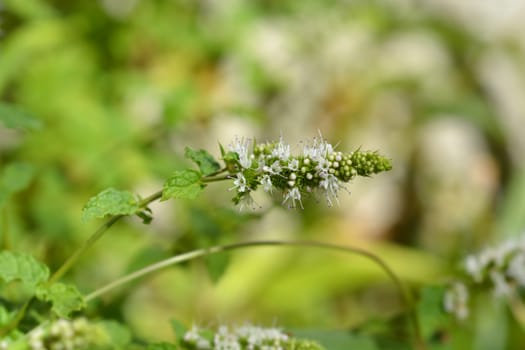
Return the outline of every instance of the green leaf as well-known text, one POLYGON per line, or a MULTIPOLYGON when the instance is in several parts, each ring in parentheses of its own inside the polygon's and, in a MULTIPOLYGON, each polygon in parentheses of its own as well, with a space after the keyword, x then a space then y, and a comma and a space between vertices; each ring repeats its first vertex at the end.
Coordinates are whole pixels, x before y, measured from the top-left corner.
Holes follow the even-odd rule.
POLYGON ((49 277, 49 270, 47 266, 39 262, 30 255, 29 254, 7 251, 2 251, 0 254, 0 277, 5 283, 9 283, 13 281, 19 281, 33 292, 39 284, 45 282, 49 277))
POLYGON ((185 151, 185 157, 192 160, 198 165, 200 170, 203 175, 209 175, 220 170, 220 164, 216 161, 212 155, 205 150, 199 149, 201 150, 194 150, 186 146, 185 151))
POLYGON ((346 350, 350 349, 369 350, 377 350, 378 348, 372 339, 364 336, 353 334, 347 331, 331 330, 326 331, 324 330, 298 330, 292 332, 292 335, 297 338, 308 339, 316 341, 325 348, 331 350, 346 350))
POLYGON ((82 213, 82 220, 87 221, 94 218, 102 218, 108 215, 133 215, 140 209, 139 202, 136 196, 127 191, 120 191, 113 188, 108 188, 97 195, 89 199, 89 200, 84 207, 82 213))
POLYGON ((176 171, 166 182, 163 189, 162 200, 166 200, 171 198, 190 199, 195 199, 202 191, 205 186, 201 181, 201 173, 194 170, 185 169, 185 170, 176 171))
POLYGON ((0 207, 2 207, 12 194, 23 190, 28 187, 30 183, 34 176, 34 167, 28 163, 20 162, 10 164, 4 169, 0 178, 0 207))
POLYGON ((110 339, 110 343, 113 345, 113 349, 122 349, 129 345, 132 339, 130 330, 125 326, 115 321, 108 320, 105 320, 98 323, 104 330, 110 339))
POLYGON ((37 298, 41 300, 51 302, 52 304, 52 311, 60 317, 66 318, 74 311, 78 311, 85 308, 86 304, 81 294, 75 286, 61 283, 56 283, 47 288, 41 287, 37 289, 36 294, 37 298))
POLYGON ((443 309, 443 304, 445 289, 444 287, 433 286, 423 287, 420 293, 420 298, 418 302, 417 308, 422 334, 425 339, 430 339, 435 335, 446 329, 450 321, 450 315, 446 314, 443 309))
POLYGON ((205 260, 207 267, 208 272, 213 282, 216 284, 225 272, 229 264, 230 260, 230 255, 226 253, 217 253, 219 254, 214 254, 206 256, 205 260))
POLYGON ((147 349, 148 350, 176 350, 180 348, 175 345, 171 344, 163 342, 164 343, 150 344, 147 349))
POLYGON ((173 329, 177 340, 179 342, 184 339, 184 335, 185 335, 188 329, 187 328, 183 323, 175 319, 170 320, 172 328, 173 329))
POLYGON ((36 129, 39 129, 42 125, 41 121, 35 118, 22 110, 16 106, 4 103, 0 103, 0 121, 8 128, 36 129))

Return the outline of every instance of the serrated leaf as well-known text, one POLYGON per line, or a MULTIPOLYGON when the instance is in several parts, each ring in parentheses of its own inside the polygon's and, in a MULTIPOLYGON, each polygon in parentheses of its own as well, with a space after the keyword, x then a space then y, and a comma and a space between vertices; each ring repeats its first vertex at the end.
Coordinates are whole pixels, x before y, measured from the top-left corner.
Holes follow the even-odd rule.
POLYGON ((35 118, 18 107, 8 104, 4 103, 0 103, 0 121, 8 128, 36 129, 40 128, 42 125, 41 121, 35 118))
POLYGON ((202 149, 198 150, 194 150, 186 146, 185 151, 185 157, 192 160, 198 165, 200 170, 203 175, 209 175, 216 172, 220 169, 220 165, 210 153, 202 149))
POLYGON ((78 311, 85 308, 86 304, 81 294, 75 286, 61 283, 55 283, 48 287, 41 287, 36 290, 36 295, 38 299, 52 303, 52 311, 61 318, 66 318, 74 311, 78 311))
POLYGON ((132 338, 130 330, 125 326, 115 321, 108 320, 105 320, 98 323, 104 330, 110 339, 110 343, 112 344, 114 349, 123 349, 130 343, 132 338))
POLYGON ((87 221, 94 218, 102 218, 109 215, 133 215, 140 209, 139 202, 136 196, 127 191, 120 191, 113 188, 108 188, 97 195, 89 199, 82 211, 82 220, 87 221))
POLYGON ((33 178, 34 174, 34 167, 28 163, 20 162, 10 164, 4 168, 0 178, 0 207, 2 207, 12 194, 24 190, 30 183, 33 178))
POLYGON ((226 271, 230 261, 230 255, 226 253, 217 253, 219 254, 214 254, 206 256, 205 260, 208 272, 213 282, 217 283, 226 271))
POLYGON ((47 266, 33 258, 32 256, 28 254, 8 251, 2 251, 0 254, 0 277, 5 283, 9 283, 13 281, 19 281, 33 292, 38 285, 46 281, 49 277, 49 270, 47 266))
POLYGON ((185 170, 176 171, 166 182, 163 189, 162 200, 166 200, 171 198, 188 199, 195 199, 202 191, 205 186, 201 181, 201 173, 194 170, 187 169, 185 170))

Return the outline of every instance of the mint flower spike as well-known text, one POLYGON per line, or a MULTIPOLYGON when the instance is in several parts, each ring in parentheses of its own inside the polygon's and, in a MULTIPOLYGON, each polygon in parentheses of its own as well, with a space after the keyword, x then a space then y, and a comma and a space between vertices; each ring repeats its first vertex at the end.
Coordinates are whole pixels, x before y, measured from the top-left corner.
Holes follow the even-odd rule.
POLYGON ((289 144, 285 143, 282 137, 276 142, 269 142, 256 144, 250 139, 236 137, 233 142, 229 144, 229 153, 223 157, 230 174, 230 178, 234 179, 234 186, 230 189, 236 191, 236 195, 233 199, 235 204, 255 208, 255 203, 251 197, 251 192, 261 186, 265 192, 273 193, 274 189, 280 191, 283 196, 283 205, 293 208, 299 207, 303 208, 303 196, 310 194, 324 196, 329 206, 338 201, 338 194, 341 189, 346 189, 345 184, 357 176, 368 176, 392 169, 390 160, 375 152, 357 150, 350 153, 341 152, 321 137, 315 138, 310 142, 304 144, 301 154, 293 155, 289 144))

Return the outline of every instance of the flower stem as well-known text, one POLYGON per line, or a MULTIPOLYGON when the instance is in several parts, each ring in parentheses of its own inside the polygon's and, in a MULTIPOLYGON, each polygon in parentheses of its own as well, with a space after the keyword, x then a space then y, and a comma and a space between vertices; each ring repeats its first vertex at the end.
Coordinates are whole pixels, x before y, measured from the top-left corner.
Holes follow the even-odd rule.
MULTIPOLYGON (((60 279, 63 275, 71 269, 71 268, 85 252, 95 244, 111 226, 125 216, 123 215, 117 215, 112 217, 96 230, 81 247, 76 250, 52 275, 46 283, 46 287, 54 283, 60 279)), ((142 200, 139 204, 139 208, 144 208, 150 203, 160 198, 162 194, 161 190, 142 200)))
POLYGON ((414 348, 420 350, 426 348, 420 332, 418 318, 413 299, 411 294, 403 285, 400 279, 388 265, 378 256, 361 248, 313 241, 275 241, 254 241, 242 242, 200 249, 177 255, 141 269, 120 278, 96 290, 85 297, 85 301, 88 302, 118 287, 141 277, 169 266, 200 257, 227 251, 251 247, 264 246, 285 246, 314 247, 340 251, 360 255, 369 259, 376 263, 389 277, 394 283, 400 294, 409 314, 411 327, 413 331, 413 336, 414 348))

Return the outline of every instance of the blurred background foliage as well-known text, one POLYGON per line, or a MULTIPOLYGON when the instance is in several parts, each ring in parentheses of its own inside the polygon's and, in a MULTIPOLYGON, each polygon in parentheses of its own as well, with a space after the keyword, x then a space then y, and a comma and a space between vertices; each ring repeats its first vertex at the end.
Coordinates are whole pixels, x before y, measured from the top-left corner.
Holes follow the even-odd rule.
MULTIPOLYGON (((28 188, 1 205, 5 247, 29 251, 55 268, 101 223, 81 223, 80 210, 89 197, 108 187, 132 190, 144 196, 156 191, 173 170, 191 166, 184 158, 184 146, 206 149, 219 156, 218 141, 226 146, 235 135, 265 140, 282 136, 299 150, 301 141, 317 135, 318 131, 341 150, 368 149, 381 151, 393 160, 394 170, 371 179, 355 180, 333 209, 323 203, 307 202, 304 210, 288 210, 264 196, 255 198, 263 209, 239 213, 231 202, 228 183, 212 184, 199 200, 152 204, 155 219, 149 227, 132 218, 115 226, 67 277, 87 293, 127 272, 162 258, 197 247, 249 239, 312 239, 366 247, 383 257, 403 279, 414 286, 445 282, 461 257, 489 243, 520 233, 525 223, 525 68, 523 57, 525 50, 525 4, 521 0, 489 1, 420 0, 348 1, 136 0, 2 0, 0 16, 0 93, 3 102, 16 105, 39 121, 21 129, 0 128, 0 168, 3 173, 9 165, 25 166, 32 179, 28 188)), ((247 320, 296 328, 357 329, 373 320, 395 318, 404 308, 392 284, 377 267, 361 258, 308 249, 262 248, 232 254, 224 272, 224 258, 172 268, 104 297, 90 311, 97 316, 125 320, 141 338, 158 340, 171 338, 169 320, 175 318, 187 323, 212 324, 247 320)), ((524 346, 505 310, 497 308, 478 313, 459 336, 461 348, 490 349, 518 349, 524 346)), ((440 337, 435 328, 428 337, 440 337)))

